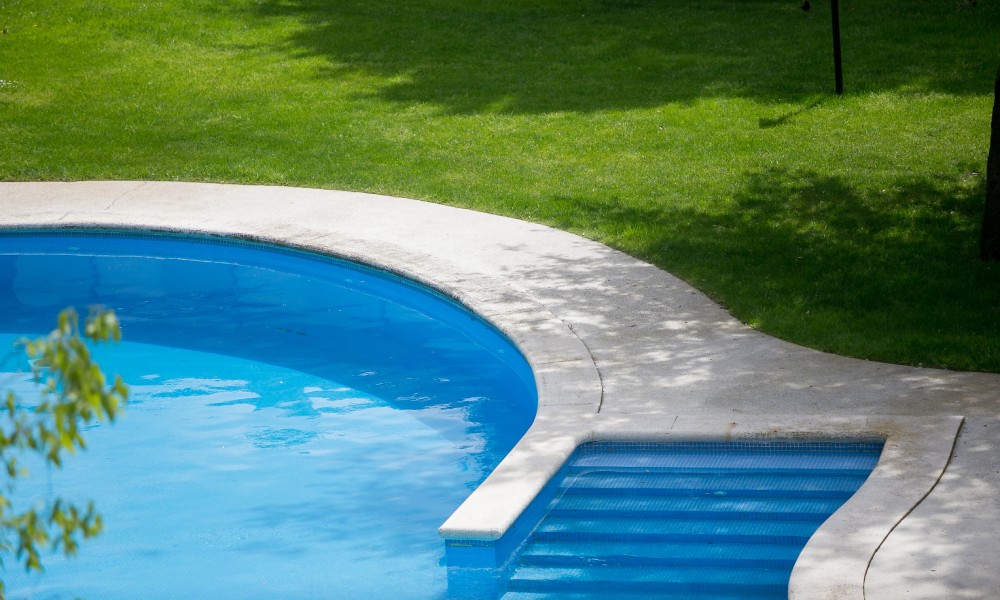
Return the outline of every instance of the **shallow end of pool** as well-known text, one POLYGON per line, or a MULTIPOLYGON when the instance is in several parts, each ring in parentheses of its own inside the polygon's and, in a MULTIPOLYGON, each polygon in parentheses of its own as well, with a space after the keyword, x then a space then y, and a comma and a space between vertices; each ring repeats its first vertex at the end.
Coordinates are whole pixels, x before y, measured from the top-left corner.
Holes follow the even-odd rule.
POLYGON ((590 441, 645 441, 649 442, 728 441, 776 439, 851 441, 884 441, 882 458, 864 485, 816 531, 798 558, 789 583, 789 599, 862 599, 867 565, 895 526, 932 490, 947 466, 963 417, 904 417, 882 416, 833 419, 825 416, 760 415, 750 418, 648 414, 640 415, 559 415, 557 410, 540 410, 534 425, 509 455, 438 531, 455 554, 486 569, 500 567, 517 545, 522 529, 534 522, 533 507, 545 506, 547 489, 576 447, 590 441))

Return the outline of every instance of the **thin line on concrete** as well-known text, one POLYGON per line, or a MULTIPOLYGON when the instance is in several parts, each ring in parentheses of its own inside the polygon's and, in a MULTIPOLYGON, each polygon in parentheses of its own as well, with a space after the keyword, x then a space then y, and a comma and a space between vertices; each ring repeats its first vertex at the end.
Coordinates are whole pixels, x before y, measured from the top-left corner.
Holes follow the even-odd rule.
POLYGON ((600 398, 596 412, 600 413, 604 403, 605 390, 604 387, 604 376, 591 348, 586 341, 578 335, 574 327, 570 324, 560 319, 568 328, 581 342, 585 348, 590 359, 593 364, 599 380, 600 386, 600 398))
POLYGON ((116 197, 112 198, 108 204, 105 208, 105 210, 109 210, 113 208, 116 203, 121 199, 129 195, 135 191, 140 189, 146 186, 149 182, 143 181, 138 183, 139 184, 132 188, 124 191, 116 197))
POLYGON ((862 589, 862 594, 863 598, 867 598, 867 577, 873 561, 886 541, 901 523, 915 510, 920 506, 923 502, 935 489, 943 478, 954 457, 955 449, 962 431, 966 426, 966 419, 963 418, 953 438, 951 448, 948 454, 948 459, 940 473, 933 483, 927 490, 925 494, 887 531, 885 535, 869 558, 863 578, 862 589))

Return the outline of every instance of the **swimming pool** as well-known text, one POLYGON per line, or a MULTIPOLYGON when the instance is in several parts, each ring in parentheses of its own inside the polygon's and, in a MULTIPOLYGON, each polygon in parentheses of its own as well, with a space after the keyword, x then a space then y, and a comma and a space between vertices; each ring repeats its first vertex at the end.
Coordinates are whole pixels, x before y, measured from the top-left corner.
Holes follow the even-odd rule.
MULTIPOLYGON (((25 576, 13 569, 5 572, 10 597, 55 598, 145 598, 446 597, 448 584, 436 529, 522 436, 535 415, 536 397, 531 370, 511 343, 487 324, 438 294, 377 271, 303 253, 236 241, 113 233, 21 233, 0 235, 0 344, 47 331, 60 308, 100 303, 118 312, 126 342, 97 355, 106 370, 120 373, 132 387, 132 399, 120 423, 88 431, 88 451, 69 460, 63 472, 41 473, 22 497, 94 499, 106 519, 106 533, 84 545, 77 559, 48 558, 46 574, 25 576)), ((8 386, 28 394, 24 364, 3 365, 8 386)))

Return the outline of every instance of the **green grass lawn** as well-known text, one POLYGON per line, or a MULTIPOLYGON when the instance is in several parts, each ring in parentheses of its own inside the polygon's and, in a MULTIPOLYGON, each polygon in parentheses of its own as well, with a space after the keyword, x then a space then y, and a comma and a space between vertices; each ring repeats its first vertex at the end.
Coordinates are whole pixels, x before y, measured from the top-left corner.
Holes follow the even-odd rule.
POLYGON ((1000 372, 1000 266, 976 261, 994 76, 1000 63, 1000 2, 985 0, 844 0, 842 10, 846 95, 833 96, 829 2, 818 0, 807 14, 792 0, 0 0, 0 157, 0 180, 144 179, 267 183, 369 191, 431 200, 546 223, 594 238, 658 265, 693 283, 753 327, 795 342, 838 353, 908 364, 1000 372))

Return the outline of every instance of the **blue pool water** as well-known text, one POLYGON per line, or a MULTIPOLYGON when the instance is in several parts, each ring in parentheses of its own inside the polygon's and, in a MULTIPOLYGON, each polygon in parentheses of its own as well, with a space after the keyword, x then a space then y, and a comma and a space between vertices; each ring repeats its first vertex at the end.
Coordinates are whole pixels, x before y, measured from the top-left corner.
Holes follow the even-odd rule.
MULTIPOLYGON (((3 574, 11 598, 155 599, 160 598, 442 598, 448 595, 443 548, 435 530, 520 439, 535 415, 536 397, 531 370, 509 341, 474 316, 434 293, 378 272, 301 253, 242 243, 140 235, 57 235, 32 233, 0 235, 0 346, 9 347, 17 337, 48 332, 62 307, 102 304, 118 312, 125 342, 97 353, 106 371, 120 373, 133 390, 129 405, 117 424, 96 426, 87 431, 88 450, 69 459, 61 472, 38 467, 16 496, 18 502, 44 502, 58 496, 82 502, 92 498, 105 518, 106 532, 82 546, 78 558, 45 557, 46 573, 26 575, 9 564, 3 574)), ((0 380, 30 403, 33 391, 23 359, 7 359, 0 380)))
POLYGON ((573 454, 538 502, 545 503, 538 521, 506 568, 492 575, 485 569, 452 571, 452 586, 511 600, 605 600, 627 598, 742 600, 775 600, 787 598, 788 581, 795 561, 813 532, 863 484, 877 463, 883 442, 821 442, 755 441, 751 442, 628 443, 604 442, 584 444, 573 454))

